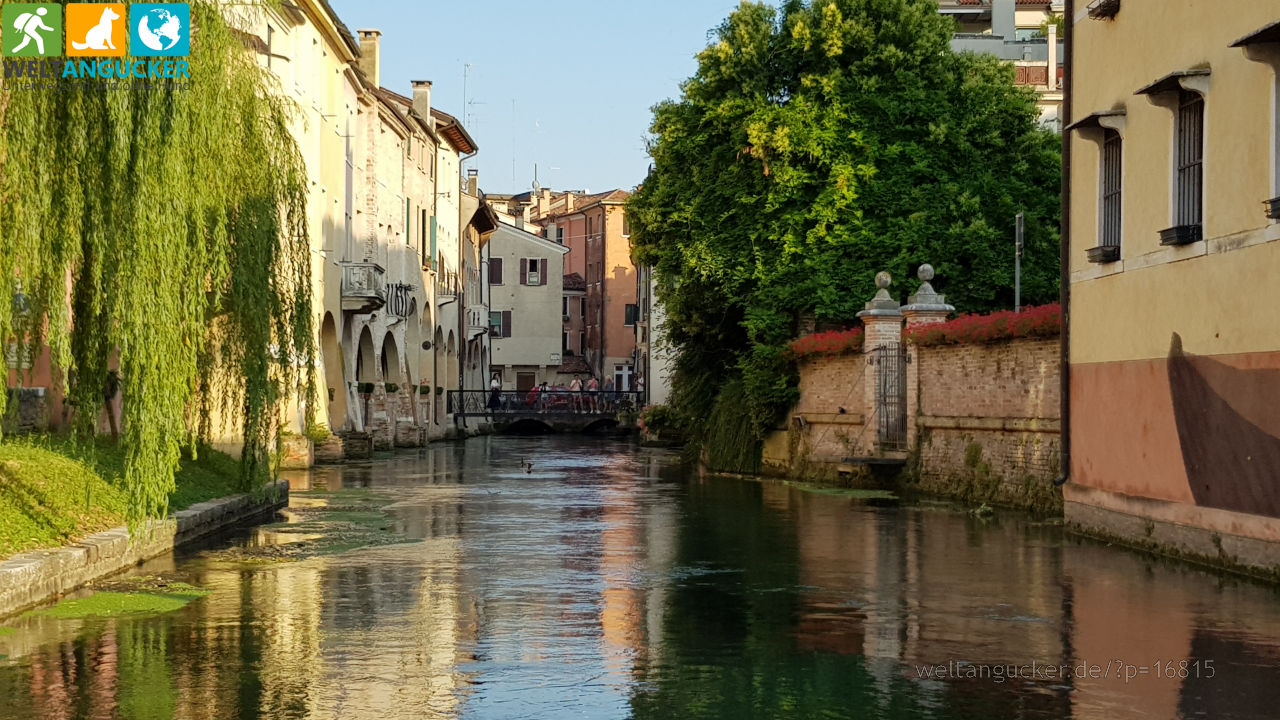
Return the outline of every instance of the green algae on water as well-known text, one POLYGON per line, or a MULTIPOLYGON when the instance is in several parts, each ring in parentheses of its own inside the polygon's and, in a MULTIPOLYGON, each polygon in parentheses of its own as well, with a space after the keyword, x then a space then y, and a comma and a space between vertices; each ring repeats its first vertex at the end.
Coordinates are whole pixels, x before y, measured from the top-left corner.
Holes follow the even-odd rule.
POLYGON ((182 584, 177 584, 164 591, 128 592, 106 591, 79 598, 65 599, 53 607, 32 611, 32 614, 61 619, 76 619, 94 616, 106 617, 135 614, 161 614, 178 610, 195 600, 208 595, 209 591, 182 584))

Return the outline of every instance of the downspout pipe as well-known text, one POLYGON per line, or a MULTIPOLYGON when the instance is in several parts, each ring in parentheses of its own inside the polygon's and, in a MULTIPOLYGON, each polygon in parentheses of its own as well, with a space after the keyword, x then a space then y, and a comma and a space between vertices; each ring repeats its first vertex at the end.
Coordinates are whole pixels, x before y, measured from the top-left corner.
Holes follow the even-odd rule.
MULTIPOLYGON (((1064 13, 1064 63, 1063 102, 1060 117, 1062 132, 1061 221, 1060 254, 1060 297, 1061 319, 1060 342, 1060 475, 1054 482, 1055 486, 1064 486, 1070 479, 1071 470, 1070 359, 1070 281, 1071 241, 1070 222, 1071 200, 1071 144, 1070 132, 1064 129, 1073 121, 1072 108, 1074 77, 1074 40, 1075 0, 1065 0, 1064 13)), ((1056 52, 1056 48, 1050 48, 1050 52, 1056 52)))

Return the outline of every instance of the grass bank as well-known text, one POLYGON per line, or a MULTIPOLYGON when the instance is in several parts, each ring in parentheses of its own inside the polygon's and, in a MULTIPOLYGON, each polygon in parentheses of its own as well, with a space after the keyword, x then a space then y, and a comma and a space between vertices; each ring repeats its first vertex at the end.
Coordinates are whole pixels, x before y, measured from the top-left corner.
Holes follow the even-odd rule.
MULTIPOLYGON (((125 525, 127 496, 123 488, 124 450, 106 439, 92 446, 74 444, 60 437, 9 439, 0 443, 0 559, 26 550, 61 546, 90 534, 125 525)), ((170 510, 178 510, 206 500, 235 494, 234 484, 238 469, 236 460, 225 454, 205 448, 196 460, 185 457, 176 476, 177 489, 170 499, 170 510)))

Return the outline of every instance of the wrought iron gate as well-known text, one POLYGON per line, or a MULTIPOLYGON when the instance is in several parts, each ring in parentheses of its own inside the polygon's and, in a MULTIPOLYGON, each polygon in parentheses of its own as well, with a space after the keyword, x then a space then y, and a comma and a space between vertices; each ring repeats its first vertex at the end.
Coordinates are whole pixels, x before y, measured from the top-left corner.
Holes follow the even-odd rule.
POLYGON ((907 346, 901 343, 878 345, 873 351, 873 362, 876 367, 876 413, 878 420, 877 446, 882 451, 903 451, 907 449, 907 379, 906 366, 908 361, 907 346))

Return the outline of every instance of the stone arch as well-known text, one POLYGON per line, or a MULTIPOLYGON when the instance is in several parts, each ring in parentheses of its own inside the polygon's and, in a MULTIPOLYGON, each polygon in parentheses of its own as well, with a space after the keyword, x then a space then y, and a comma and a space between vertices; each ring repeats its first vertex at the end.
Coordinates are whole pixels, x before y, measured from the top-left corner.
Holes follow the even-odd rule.
POLYGON ((356 358, 356 382, 374 382, 377 378, 377 355, 371 332, 367 325, 360 332, 356 358))
POLYGON ((445 376, 442 381, 442 385, 449 389, 457 389, 457 385, 459 376, 459 366, 458 349, 454 334, 450 329, 446 342, 446 361, 445 376))
POLYGON ((436 389, 444 386, 444 381, 447 361, 444 334, 442 328, 437 327, 434 334, 432 352, 432 410, 434 422, 438 423, 443 415, 441 408, 443 407, 443 395, 439 394, 436 389))
POLYGON ((322 325, 320 350, 323 365, 327 414, 329 428, 336 431, 346 427, 347 419, 347 392, 342 351, 335 319, 331 313, 326 313, 322 325))
POLYGON ((446 343, 446 351, 447 365, 445 378, 442 384, 446 387, 455 389, 457 381, 459 369, 459 362, 458 349, 454 334, 450 329, 446 343))
POLYGON ((380 373, 383 381, 400 385, 405 385, 404 373, 399 350, 394 336, 391 332, 387 332, 384 337, 380 354, 380 373))

